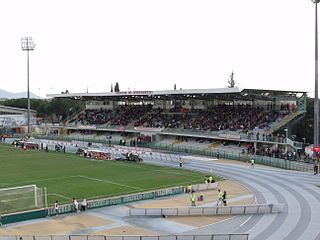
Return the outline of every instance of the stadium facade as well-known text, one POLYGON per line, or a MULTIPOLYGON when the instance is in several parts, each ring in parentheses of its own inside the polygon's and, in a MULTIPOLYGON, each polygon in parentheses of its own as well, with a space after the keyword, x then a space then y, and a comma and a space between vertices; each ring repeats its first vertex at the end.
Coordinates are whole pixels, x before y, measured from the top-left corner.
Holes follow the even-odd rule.
POLYGON ((225 88, 217 89, 192 89, 157 91, 128 91, 97 93, 74 93, 52 94, 47 96, 54 98, 70 98, 86 102, 86 109, 67 121, 64 125, 60 125, 58 134, 62 136, 77 136, 81 135, 91 136, 93 140, 102 139, 110 143, 110 139, 117 140, 116 135, 122 138, 157 143, 165 142, 171 144, 179 144, 186 141, 209 142, 208 148, 214 146, 216 142, 246 146, 251 145, 255 150, 262 147, 270 149, 280 148, 282 152, 297 152, 302 148, 302 144, 294 141, 289 138, 292 126, 304 117, 306 110, 306 101, 307 93, 300 91, 285 91, 254 89, 225 88))
MULTIPOLYGON (((1 105, 0 106, 0 133, 2 134, 7 132, 8 131, 16 133, 23 133, 26 131, 26 127, 28 116, 28 110, 26 109, 1 105)), ((32 124, 35 124, 36 120, 36 111, 32 110, 30 111, 31 115, 31 120, 32 124)))

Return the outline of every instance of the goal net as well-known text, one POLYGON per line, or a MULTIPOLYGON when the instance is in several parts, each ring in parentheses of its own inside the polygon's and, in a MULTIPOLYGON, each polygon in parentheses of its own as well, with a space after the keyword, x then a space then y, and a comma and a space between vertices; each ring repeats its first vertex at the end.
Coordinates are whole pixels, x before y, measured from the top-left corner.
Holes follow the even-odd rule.
POLYGON ((0 214, 19 211, 37 208, 40 208, 44 206, 44 192, 42 188, 39 188, 35 185, 25 185, 27 186, 22 186, 6 188, 0 189, 0 214))

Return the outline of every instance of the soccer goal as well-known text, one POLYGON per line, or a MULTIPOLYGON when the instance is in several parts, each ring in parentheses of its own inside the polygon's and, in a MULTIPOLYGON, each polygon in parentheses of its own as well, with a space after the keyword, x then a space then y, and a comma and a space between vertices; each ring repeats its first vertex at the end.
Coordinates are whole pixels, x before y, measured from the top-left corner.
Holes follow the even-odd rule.
POLYGON ((0 189, 0 212, 3 213, 13 212, 31 209, 44 207, 45 199, 45 189, 39 188, 35 185, 27 185, 23 186, 20 186, 0 189))

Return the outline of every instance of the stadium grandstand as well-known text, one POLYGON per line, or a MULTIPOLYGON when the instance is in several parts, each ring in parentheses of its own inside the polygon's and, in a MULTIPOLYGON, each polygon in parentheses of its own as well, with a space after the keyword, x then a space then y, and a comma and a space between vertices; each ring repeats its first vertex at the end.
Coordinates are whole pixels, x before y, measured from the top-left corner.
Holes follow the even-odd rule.
MULTIPOLYGON (((28 110, 26 109, 1 105, 0 106, 0 134, 8 133, 8 131, 11 135, 13 133, 17 133, 22 134, 26 132, 26 130, 28 110)), ((36 118, 37 113, 33 110, 30 110, 31 120, 32 124, 34 125, 36 118)))
POLYGON ((148 144, 156 148, 167 149, 163 146, 172 146, 176 148, 196 148, 216 150, 218 152, 229 152, 265 155, 280 158, 295 159, 302 158, 301 154, 302 144, 294 141, 289 138, 292 126, 304 117, 306 110, 306 92, 298 91, 283 91, 252 89, 226 88, 214 89, 173 90, 161 91, 129 91, 98 93, 74 93, 52 94, 47 96, 55 98, 69 98, 87 102, 84 111, 80 112, 66 120, 59 128, 58 134, 63 137, 71 139, 77 139, 84 138, 89 139, 93 142, 97 141, 109 143, 116 143, 133 146, 148 144))

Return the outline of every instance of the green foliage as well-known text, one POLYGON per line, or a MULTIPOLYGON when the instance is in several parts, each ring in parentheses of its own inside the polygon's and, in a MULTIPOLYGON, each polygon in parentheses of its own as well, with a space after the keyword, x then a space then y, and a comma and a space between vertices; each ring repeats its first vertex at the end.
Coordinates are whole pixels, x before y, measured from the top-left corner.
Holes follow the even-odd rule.
POLYGON ((117 81, 114 87, 114 92, 119 92, 120 91, 119 84, 117 81))
MULTIPOLYGON (((37 116, 46 119, 52 119, 56 116, 61 116, 61 119, 65 119, 74 114, 83 110, 85 106, 84 102, 78 100, 61 98, 55 98, 51 100, 45 99, 30 99, 31 109, 37 111, 37 116)), ((2 105, 21 108, 27 108, 27 98, 21 98, 19 99, 11 99, 1 102, 2 105)))
POLYGON ((236 84, 234 78, 234 73, 233 70, 230 76, 230 79, 228 81, 228 86, 226 87, 231 88, 237 87, 234 85, 236 84))

